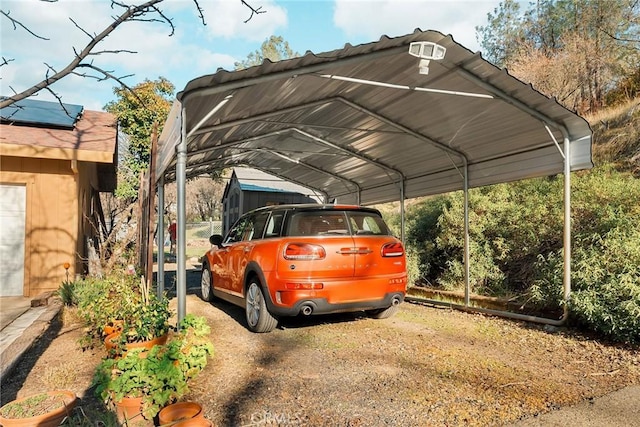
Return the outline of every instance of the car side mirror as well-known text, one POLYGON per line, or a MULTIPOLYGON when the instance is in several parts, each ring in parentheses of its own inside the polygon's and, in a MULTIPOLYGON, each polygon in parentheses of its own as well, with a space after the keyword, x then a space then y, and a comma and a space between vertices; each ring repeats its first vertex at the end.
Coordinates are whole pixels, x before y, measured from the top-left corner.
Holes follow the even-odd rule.
POLYGON ((222 246, 223 237, 220 235, 216 234, 210 236, 209 241, 212 245, 214 245, 219 248, 223 247, 222 246))

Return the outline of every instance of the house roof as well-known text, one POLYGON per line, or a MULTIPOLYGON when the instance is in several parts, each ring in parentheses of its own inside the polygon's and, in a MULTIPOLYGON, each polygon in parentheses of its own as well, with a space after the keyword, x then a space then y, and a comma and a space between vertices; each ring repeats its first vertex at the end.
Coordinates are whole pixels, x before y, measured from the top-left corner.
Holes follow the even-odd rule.
POLYGON ((278 177, 256 169, 239 167, 241 168, 234 168, 233 172, 242 190, 255 191, 282 192, 287 192, 298 193, 311 196, 318 196, 311 193, 308 188, 289 182, 278 177))
POLYGON ((72 129, 45 127, 15 123, 0 123, 0 144, 2 144, 2 154, 26 157, 64 159, 105 163, 116 163, 117 127, 116 118, 110 113, 84 110, 72 129))
POLYGON ((23 99, 1 109, 0 110, 0 115, 2 122, 17 124, 25 124, 46 127, 56 127, 68 129, 73 129, 74 125, 81 115, 83 110, 83 106, 79 105, 44 101, 28 99, 23 99))
POLYGON ((550 98, 498 68, 441 33, 416 29, 413 33, 393 38, 382 36, 379 41, 317 54, 310 52, 301 57, 272 63, 268 60, 257 66, 234 72, 222 70, 190 81, 179 94, 160 138, 157 176, 171 182, 176 176, 176 146, 186 134, 186 176, 191 177, 230 167, 246 166, 258 169, 323 193, 327 198, 349 203, 373 204, 463 189, 466 181, 470 187, 561 173, 564 169, 563 151, 569 153, 568 164, 572 171, 591 167, 591 129, 586 121, 550 98), (445 55, 427 60, 411 54, 429 53, 429 46, 445 55))

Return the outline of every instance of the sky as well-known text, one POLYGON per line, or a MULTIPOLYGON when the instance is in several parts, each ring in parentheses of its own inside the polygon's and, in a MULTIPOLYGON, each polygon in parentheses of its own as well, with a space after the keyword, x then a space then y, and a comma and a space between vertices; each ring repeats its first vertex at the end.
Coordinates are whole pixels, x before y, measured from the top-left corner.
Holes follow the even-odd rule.
MULTIPOLYGON (((179 93, 191 79, 216 72, 220 68, 233 71, 235 64, 260 48, 261 44, 272 35, 281 36, 299 55, 310 51, 316 54, 343 48, 345 44, 357 45, 377 41, 383 35, 391 37, 409 34, 418 28, 452 35, 453 39, 472 51, 480 50, 475 27, 486 25, 487 15, 500 5, 498 0, 246 0, 250 5, 265 12, 254 16, 246 23, 252 12, 238 0, 198 0, 204 12, 205 26, 199 18, 193 0, 164 0, 159 6, 163 14, 171 19, 175 28, 173 36, 168 24, 154 21, 125 22, 93 50, 92 63, 118 77, 129 76, 122 80, 131 87, 145 80, 154 80, 161 76, 171 81, 179 93), (135 52, 109 53, 114 50, 135 52)), ((110 25, 114 16, 122 14, 122 9, 110 7, 111 0, 58 0, 54 2, 38 0, 1 0, 0 9, 45 40, 36 37, 19 26, 14 27, 9 19, 0 15, 0 52, 7 63, 0 67, 0 95, 7 96, 20 92, 44 80, 49 69, 58 71, 65 68, 74 58, 75 52, 82 50, 90 40, 88 34, 98 34, 110 25)), ((72 75, 64 78, 49 87, 66 103, 82 105, 89 110, 102 110, 108 102, 116 100, 113 89, 117 84, 113 79, 104 81, 72 75)), ((35 100, 56 100, 48 91, 41 91, 35 100)), ((145 1, 128 0, 134 4, 145 1)))

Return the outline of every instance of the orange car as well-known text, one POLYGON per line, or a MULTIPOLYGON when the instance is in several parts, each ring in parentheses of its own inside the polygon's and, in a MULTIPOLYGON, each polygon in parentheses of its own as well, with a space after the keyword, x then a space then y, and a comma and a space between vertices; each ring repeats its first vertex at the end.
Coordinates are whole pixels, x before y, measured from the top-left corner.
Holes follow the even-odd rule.
POLYGON ((405 297, 407 277, 404 245, 390 233, 378 210, 358 206, 336 205, 307 205, 271 206, 254 210, 240 217, 225 237, 214 235, 209 238, 213 248, 203 256, 201 291, 203 300, 211 301, 214 296, 245 308, 248 327, 252 332, 268 332, 275 328, 279 317, 365 310, 373 318, 385 318, 394 314, 405 297))

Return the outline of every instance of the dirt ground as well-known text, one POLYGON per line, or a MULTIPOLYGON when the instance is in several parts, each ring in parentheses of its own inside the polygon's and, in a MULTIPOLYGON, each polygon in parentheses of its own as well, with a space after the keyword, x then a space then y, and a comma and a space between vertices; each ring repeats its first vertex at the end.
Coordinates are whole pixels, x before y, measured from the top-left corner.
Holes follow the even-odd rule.
MULTIPOLYGON (((204 303, 191 287, 187 299, 187 311, 208 317, 215 354, 204 371, 192 384, 188 398, 200 403, 215 426, 469 426, 506 425, 563 406, 594 398, 632 384, 640 384, 640 352, 636 349, 609 345, 569 331, 428 306, 404 303, 396 316, 385 320, 370 319, 359 313, 289 319, 269 334, 253 334, 245 328, 243 310, 224 302, 204 303)), ((89 417, 100 418, 101 408, 90 387, 93 370, 105 353, 102 348, 82 352, 77 342, 83 329, 67 314, 27 355, 2 387, 2 405, 13 398, 53 387, 70 389, 79 395, 89 417)), ((197 280, 196 273, 191 271, 189 280, 197 280)))

